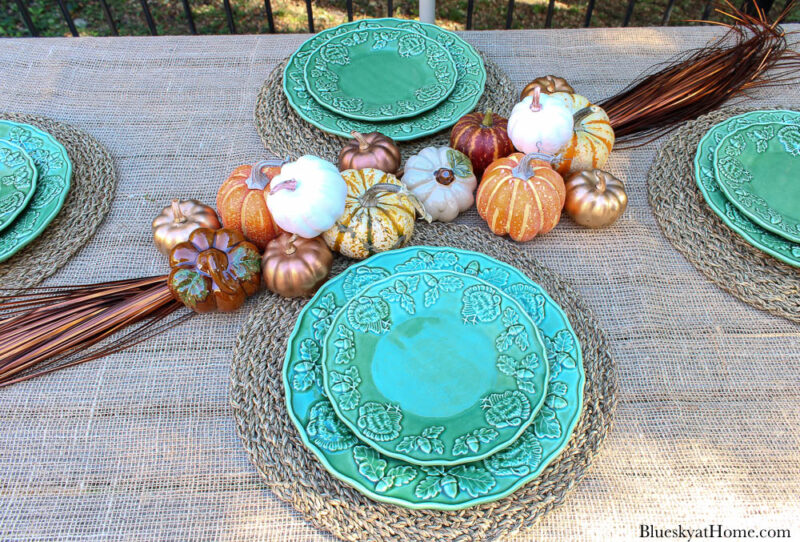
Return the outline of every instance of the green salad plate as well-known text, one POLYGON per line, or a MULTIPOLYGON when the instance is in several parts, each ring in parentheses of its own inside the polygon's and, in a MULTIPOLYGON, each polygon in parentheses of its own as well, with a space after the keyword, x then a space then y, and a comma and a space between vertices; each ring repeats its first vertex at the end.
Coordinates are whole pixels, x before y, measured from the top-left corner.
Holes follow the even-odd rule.
POLYGON ((512 444, 533 421, 544 401, 549 373, 544 346, 535 325, 520 304, 498 288, 474 277, 451 271, 416 271, 398 274, 371 284, 346 303, 334 318, 323 342, 322 362, 324 390, 338 416, 360 440, 385 455, 420 465, 453 465, 482 459, 512 444))
POLYGON ((35 239, 47 226, 59 212, 66 198, 70 185, 72 173, 72 166, 66 150, 58 141, 49 134, 33 126, 0 119, 0 140, 8 141, 23 149, 31 158, 36 168, 38 175, 36 187, 31 200, 25 208, 9 226, 0 231, 0 262, 5 261, 35 239))
MULTIPOLYGON (((782 112, 775 120, 764 123, 760 122, 734 131, 723 138, 715 153, 714 170, 720 187, 727 197, 743 214, 765 229, 796 243, 800 243, 800 113, 782 112)), ((761 114, 751 114, 744 118, 760 118, 761 114)))
POLYGON ((716 152, 719 146, 727 136, 742 129, 762 124, 780 123, 788 125, 799 123, 798 114, 792 111, 780 110, 768 110, 751 112, 733 117, 712 127, 700 141, 695 158, 695 180, 710 208, 734 231, 750 244, 757 248, 790 265, 800 268, 800 244, 791 241, 775 234, 762 227, 740 211, 726 196, 721 187, 715 170, 716 152))
MULTIPOLYGON (((452 510, 501 499, 536 477, 565 447, 577 423, 583 405, 584 373, 579 342, 566 316, 557 304, 538 286, 517 269, 479 253, 450 248, 412 247, 379 254, 352 266, 325 284, 301 311, 287 346, 283 377, 288 412, 305 444, 331 474, 371 498, 409 508, 452 510), (395 288, 393 276, 400 278, 423 274, 437 275, 442 271, 457 274, 467 287, 480 286, 492 287, 510 297, 534 324, 545 346, 545 353, 540 363, 548 366, 545 399, 531 425, 508 447, 477 461, 453 465, 418 465, 383 454, 361 441, 337 415, 325 389, 323 361, 323 350, 328 332, 335 333, 334 321, 340 320, 343 307, 380 280, 386 285, 379 289, 395 288)), ((515 349, 506 359, 494 352, 492 357, 500 373, 524 381, 528 379, 529 366, 515 349)), ((479 317, 472 308, 463 317, 461 300, 455 304, 456 324, 479 317)), ((432 362, 443 362, 442 348, 427 346, 432 362)), ((425 293, 414 295, 415 307, 425 303, 425 293)), ((535 347, 532 336, 528 349, 535 347)))
MULTIPOLYGON (((355 130, 364 133, 377 131, 398 141, 407 141, 439 132, 452 126, 465 114, 472 112, 483 93, 486 80, 486 74, 482 59, 475 49, 455 34, 434 25, 399 19, 386 18, 354 21, 320 32, 305 42, 290 57, 283 73, 283 89, 289 103, 301 118, 325 132, 347 137, 355 130), (455 65, 457 76, 455 87, 443 101, 433 108, 413 117, 379 122, 364 121, 346 117, 330 110, 320 104, 311 94, 306 83, 305 70, 309 58, 323 45, 334 38, 355 31, 383 32, 396 29, 407 31, 436 41, 449 53, 455 65)), ((397 85, 405 85, 401 79, 397 85)))
POLYGON ((331 38, 309 56, 304 71, 306 87, 317 102, 333 112, 348 118, 370 121, 383 121, 411 117, 433 108, 443 101, 455 87, 458 75, 451 54, 439 42, 415 32, 398 29, 366 29, 351 32, 331 38))
POLYGON ((9 225, 25 208, 32 197, 35 190, 38 175, 34 163, 28 154, 18 146, 0 139, 0 231, 9 225))

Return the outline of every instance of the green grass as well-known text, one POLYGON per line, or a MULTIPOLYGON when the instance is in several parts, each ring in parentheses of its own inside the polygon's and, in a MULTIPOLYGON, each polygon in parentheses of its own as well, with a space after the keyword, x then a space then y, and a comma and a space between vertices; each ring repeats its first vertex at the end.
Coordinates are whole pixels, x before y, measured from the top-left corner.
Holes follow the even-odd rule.
MULTIPOLYGON (((106 36, 111 34, 98 0, 65 0, 81 36, 106 36)), ((159 35, 189 34, 189 30, 180 0, 148 0, 159 35)), ((56 0, 25 0, 35 25, 43 36, 70 36, 56 0)), ((190 0, 198 32, 202 34, 224 34, 229 32, 222 0, 190 0)), ((139 0, 108 0, 120 35, 149 35, 139 0)), ((238 33, 266 33, 268 29, 263 0, 231 0, 238 33)), ((273 0, 272 5, 277 32, 307 32, 305 2, 298 0, 273 0)), ((505 28, 507 0, 475 0, 474 29, 490 29, 505 28)), ((547 0, 516 0, 513 28, 540 28, 544 26, 547 0)), ((582 26, 587 0, 557 0, 552 26, 566 28, 582 26)), ((437 5, 437 22, 447 29, 464 29, 467 0, 438 0, 437 5)), ((620 26, 627 6, 627 0, 597 0, 591 26, 620 26)), ((344 1, 314 2, 315 27, 318 31, 347 21, 344 1)), ((0 36, 27 36, 28 32, 19 13, 15 0, 4 0, 0 9, 0 36)), ((643 26, 660 24, 667 0, 638 0, 630 25, 643 26)), ((679 0, 675 3, 670 25, 688 24, 685 20, 700 17, 704 3, 697 0, 679 0)), ((353 0, 356 18, 386 16, 386 2, 378 0, 353 0)), ((394 17, 415 18, 418 14, 416 1, 394 2, 394 17)), ((791 13, 789 21, 800 22, 800 6, 791 13)), ((784 0, 776 0, 773 15, 784 0)))

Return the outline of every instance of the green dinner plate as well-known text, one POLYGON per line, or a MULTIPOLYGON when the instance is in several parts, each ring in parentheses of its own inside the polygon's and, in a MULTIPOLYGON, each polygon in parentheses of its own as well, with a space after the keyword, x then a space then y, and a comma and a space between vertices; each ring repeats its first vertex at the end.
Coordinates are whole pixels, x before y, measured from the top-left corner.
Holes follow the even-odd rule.
POLYGON ((755 124, 778 122, 789 124, 797 123, 797 112, 782 110, 769 110, 752 112, 732 117, 712 127, 700 141, 695 158, 695 180, 710 208, 734 231, 755 247, 792 266, 800 267, 800 244, 792 242, 764 229, 746 216, 725 196, 720 187, 714 170, 715 152, 718 146, 728 134, 755 124))
POLYGON ((378 131, 398 141, 406 141, 436 133, 452 126, 464 115, 472 111, 483 93, 486 79, 486 72, 480 55, 468 44, 455 34, 433 25, 400 19, 387 18, 354 21, 320 32, 305 42, 291 55, 284 71, 283 82, 284 91, 290 104, 300 117, 323 131, 346 137, 354 130, 364 133, 378 131), (394 28, 411 31, 435 40, 447 50, 455 63, 458 76, 455 88, 444 101, 434 108, 412 118, 381 122, 368 122, 346 118, 327 109, 318 103, 309 92, 306 86, 304 72, 307 60, 320 46, 337 36, 353 31, 373 30, 380 31, 394 28))
POLYGON ((9 121, 0 121, 0 140, 7 140, 25 150, 34 162, 38 173, 37 186, 30 202, 21 214, 6 228, 0 231, 0 262, 5 261, 37 237, 57 215, 63 204, 70 186, 72 166, 66 150, 56 139, 49 134, 33 126, 9 121))
POLYGON ((529 427, 544 401, 549 373, 544 346, 533 321, 516 301, 501 290, 477 278, 450 271, 417 271, 401 273, 374 283, 357 294, 337 313, 323 342, 323 380, 325 392, 338 416, 358 438, 383 454, 419 465, 454 465, 482 459, 512 444, 529 427))
MULTIPOLYGON (((450 248, 413 247, 382 253, 352 266, 325 284, 300 313, 288 343, 283 376, 288 411, 304 442, 331 474, 373 499, 415 509, 458 509, 503 498, 537 476, 565 447, 579 418, 583 402, 584 374, 579 343, 563 311, 540 287, 515 268, 479 253, 450 248), (545 345, 550 375, 545 401, 531 425, 511 446, 479 461, 452 466, 420 466, 386 456, 361 442, 337 416, 323 389, 322 343, 340 309, 366 286, 395 274, 433 270, 454 271, 498 288, 516 300, 536 325, 545 345)), ((520 365, 512 369, 523 374, 525 367, 520 365)))
MULTIPOLYGON (((800 242, 800 113, 795 113, 793 122, 788 124, 781 120, 756 124, 733 131, 723 138, 715 153, 714 170, 720 187, 727 197, 740 211, 754 222, 767 230, 796 243, 800 242)), ((790 113, 783 113, 781 117, 786 118, 790 113)))
POLYGON ((310 55, 305 65, 304 74, 307 89, 317 102, 333 112, 348 118, 370 121, 383 121, 412 117, 435 107, 445 99, 455 87, 458 76, 453 59, 446 49, 436 41, 416 32, 397 29, 367 30, 348 32, 330 39, 310 55))
POLYGON ((25 208, 32 197, 36 187, 37 173, 34 163, 28 154, 20 147, 7 141, 0 140, 0 231, 8 226, 25 208))

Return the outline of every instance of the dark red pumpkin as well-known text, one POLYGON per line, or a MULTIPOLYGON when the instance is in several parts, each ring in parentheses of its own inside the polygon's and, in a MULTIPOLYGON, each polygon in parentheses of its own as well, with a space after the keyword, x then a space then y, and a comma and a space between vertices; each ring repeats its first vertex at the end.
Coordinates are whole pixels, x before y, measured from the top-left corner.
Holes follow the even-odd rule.
POLYGON ((480 179, 485 169, 495 160, 506 157, 515 152, 513 145, 507 133, 507 119, 493 113, 489 110, 485 113, 476 112, 464 116, 455 124, 451 132, 450 146, 466 155, 471 161, 475 175, 480 179))

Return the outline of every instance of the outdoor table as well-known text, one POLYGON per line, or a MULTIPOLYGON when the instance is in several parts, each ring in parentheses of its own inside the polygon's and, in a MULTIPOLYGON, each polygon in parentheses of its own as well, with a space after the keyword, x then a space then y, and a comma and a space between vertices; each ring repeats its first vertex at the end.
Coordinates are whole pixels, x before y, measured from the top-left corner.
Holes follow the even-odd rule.
MULTIPOLYGON (((663 236, 648 204, 645 177, 662 139, 635 149, 614 151, 607 169, 626 182, 630 201, 626 213, 615 227, 598 231, 582 229, 565 217, 553 232, 517 247, 562 275, 582 295, 608 335, 619 378, 618 403, 614 425, 586 477, 565 503, 516 540, 599 540, 639 538, 641 526, 698 528, 721 523, 725 528, 786 529, 800 535, 800 327, 742 303, 704 278, 663 236)), ((133 349, 0 391, 0 539, 133 539, 316 540, 331 539, 267 490, 238 440, 228 395, 229 366, 237 333, 256 297, 235 314, 201 315, 133 349)), ((308 38, 307 34, 238 36, 0 39, 0 110, 46 116, 86 130, 110 150, 117 168, 118 186, 112 209, 96 236, 44 285, 73 284, 164 274, 167 264, 151 243, 150 221, 173 197, 196 198, 213 205, 218 187, 234 167, 267 156, 252 121, 256 95, 271 70, 308 38)), ((505 70, 520 88, 533 77, 553 73, 563 77, 594 102, 620 91, 641 72, 683 50, 702 45, 723 31, 709 26, 695 27, 465 32, 462 36, 505 70)), ((747 106, 800 108, 798 87, 757 89, 747 106)), ((474 209, 458 220, 485 229, 474 209)))

